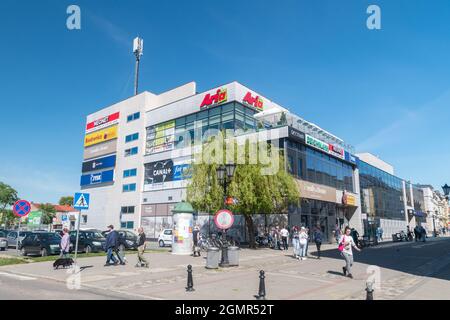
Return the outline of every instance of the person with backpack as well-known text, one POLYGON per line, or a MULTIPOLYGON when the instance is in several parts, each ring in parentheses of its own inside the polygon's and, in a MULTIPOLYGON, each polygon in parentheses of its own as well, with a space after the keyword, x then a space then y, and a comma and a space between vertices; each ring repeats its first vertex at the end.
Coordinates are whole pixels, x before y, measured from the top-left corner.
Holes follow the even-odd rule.
POLYGON ((338 249, 341 253, 346 262, 346 266, 343 267, 343 272, 344 276, 348 276, 348 277, 353 279, 352 273, 351 272, 351 268, 353 264, 354 261, 353 256, 352 247, 356 249, 357 251, 361 251, 356 245, 354 241, 352 236, 350 235, 351 231, 351 228, 347 226, 344 231, 344 233, 341 237, 339 241, 339 244, 338 249))
POLYGON ((306 231, 306 228, 302 226, 299 235, 299 243, 300 247, 299 249, 300 251, 299 260, 305 260, 307 259, 306 255, 308 242, 308 235, 306 231))
POLYGON ((317 226, 314 231, 313 234, 313 238, 316 245, 317 251, 317 259, 320 259, 321 251, 320 251, 323 238, 323 234, 320 228, 320 226, 317 226))

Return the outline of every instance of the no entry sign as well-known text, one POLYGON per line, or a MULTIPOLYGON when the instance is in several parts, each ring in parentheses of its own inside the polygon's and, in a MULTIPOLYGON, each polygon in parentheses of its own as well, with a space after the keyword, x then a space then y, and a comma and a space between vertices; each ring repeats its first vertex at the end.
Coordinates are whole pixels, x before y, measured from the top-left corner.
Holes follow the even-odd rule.
POLYGON ((13 206, 13 212, 16 216, 21 217, 26 217, 29 213, 31 210, 31 205, 28 201, 24 200, 17 200, 13 206))
POLYGON ((221 209, 215 214, 214 221, 217 228, 225 230, 230 229, 234 222, 234 216, 230 210, 225 209, 221 209))

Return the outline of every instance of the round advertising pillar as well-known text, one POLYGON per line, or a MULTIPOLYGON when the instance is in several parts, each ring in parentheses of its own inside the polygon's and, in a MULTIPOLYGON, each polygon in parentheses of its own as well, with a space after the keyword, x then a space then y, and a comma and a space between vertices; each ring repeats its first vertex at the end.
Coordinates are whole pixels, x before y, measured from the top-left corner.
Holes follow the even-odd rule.
POLYGON ((177 204, 172 211, 173 215, 173 229, 172 254, 181 255, 191 255, 193 251, 193 231, 194 215, 195 211, 190 203, 184 201, 177 204))

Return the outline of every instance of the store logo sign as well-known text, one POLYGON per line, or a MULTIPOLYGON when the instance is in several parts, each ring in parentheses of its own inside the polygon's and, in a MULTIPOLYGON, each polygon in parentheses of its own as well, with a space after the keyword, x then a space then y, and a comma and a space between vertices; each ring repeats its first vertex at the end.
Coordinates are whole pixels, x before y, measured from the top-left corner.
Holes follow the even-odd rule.
POLYGON ((251 93, 252 92, 247 92, 243 100, 243 102, 249 105, 254 107, 259 110, 263 110, 264 103, 262 99, 258 96, 253 97, 251 93))
POLYGON ((117 123, 119 118, 120 113, 118 112, 117 112, 101 118, 91 122, 86 125, 86 131, 87 133, 104 128, 106 127, 117 123))
POLYGON ((344 149, 335 145, 329 144, 329 150, 331 154, 338 156, 342 158, 344 157, 344 149))
POLYGON ((113 182, 113 176, 114 170, 107 170, 109 171, 105 171, 98 173, 83 175, 81 177, 80 186, 87 186, 92 185, 101 184, 109 182, 113 182))
POLYGON ((215 94, 211 95, 212 94, 206 94, 199 108, 203 108, 208 107, 213 105, 217 105, 223 103, 227 101, 227 89, 225 88, 221 88, 217 90, 215 94))
POLYGON ((329 145, 311 136, 307 135, 306 136, 306 144, 314 147, 328 153, 329 151, 329 145))

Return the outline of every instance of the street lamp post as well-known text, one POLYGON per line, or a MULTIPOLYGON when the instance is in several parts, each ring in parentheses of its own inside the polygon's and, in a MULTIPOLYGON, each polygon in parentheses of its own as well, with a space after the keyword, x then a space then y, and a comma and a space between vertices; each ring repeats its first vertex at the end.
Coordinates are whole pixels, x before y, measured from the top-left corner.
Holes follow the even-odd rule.
MULTIPOLYGON (((226 206, 227 194, 227 186, 234 174, 235 166, 234 164, 227 164, 225 165, 220 165, 217 171, 217 175, 219 182, 223 185, 224 191, 225 200, 224 202, 226 206)), ((222 232, 222 256, 220 266, 223 267, 229 267, 228 250, 228 243, 226 237, 226 232, 225 228, 222 232)))

